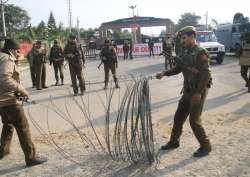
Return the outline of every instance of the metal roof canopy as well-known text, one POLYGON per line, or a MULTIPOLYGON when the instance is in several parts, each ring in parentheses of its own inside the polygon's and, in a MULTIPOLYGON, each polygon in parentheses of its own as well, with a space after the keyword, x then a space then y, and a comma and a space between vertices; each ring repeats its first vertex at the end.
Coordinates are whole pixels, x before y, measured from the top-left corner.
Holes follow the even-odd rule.
POLYGON ((174 24, 170 19, 166 18, 145 17, 143 17, 135 16, 135 17, 120 19, 113 21, 102 23, 100 27, 101 30, 117 29, 126 28, 143 27, 161 26, 173 26, 174 24))

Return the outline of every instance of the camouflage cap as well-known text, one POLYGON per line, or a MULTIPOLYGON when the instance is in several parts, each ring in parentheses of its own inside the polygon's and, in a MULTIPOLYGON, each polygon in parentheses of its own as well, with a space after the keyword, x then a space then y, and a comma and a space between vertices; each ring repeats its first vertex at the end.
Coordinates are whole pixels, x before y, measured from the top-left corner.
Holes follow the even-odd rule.
POLYGON ((6 39, 5 40, 3 48, 4 49, 10 50, 11 49, 20 49, 19 43, 15 40, 13 39, 8 38, 6 39))
POLYGON ((184 34, 191 32, 195 32, 196 34, 196 28, 193 26, 186 26, 182 28, 177 32, 181 32, 179 33, 184 34))

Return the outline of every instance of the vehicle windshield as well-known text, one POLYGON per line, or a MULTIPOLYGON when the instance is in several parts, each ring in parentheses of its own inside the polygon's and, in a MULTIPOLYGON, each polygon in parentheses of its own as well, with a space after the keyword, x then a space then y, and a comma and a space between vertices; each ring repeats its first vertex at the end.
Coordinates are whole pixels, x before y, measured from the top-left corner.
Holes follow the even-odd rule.
POLYGON ((200 42, 217 42, 217 40, 215 34, 212 32, 197 32, 197 41, 200 42))

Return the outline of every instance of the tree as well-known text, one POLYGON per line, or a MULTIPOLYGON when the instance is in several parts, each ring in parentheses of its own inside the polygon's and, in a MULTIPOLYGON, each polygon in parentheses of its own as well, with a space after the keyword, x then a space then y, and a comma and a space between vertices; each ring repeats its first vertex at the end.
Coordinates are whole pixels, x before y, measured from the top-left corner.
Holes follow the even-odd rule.
POLYGON ((36 35, 38 40, 46 40, 48 37, 48 31, 44 21, 41 21, 36 29, 36 35))
POLYGON ((243 17, 245 16, 241 13, 239 12, 235 14, 233 18, 233 24, 239 23, 243 24, 241 23, 245 23, 249 22, 249 18, 247 17, 243 17))
POLYGON ((52 39, 56 38, 57 35, 57 31, 56 22, 52 12, 50 12, 50 14, 47 25, 48 34, 49 40, 54 40, 52 39))
POLYGON ((194 13, 183 13, 185 14, 181 15, 181 18, 180 18, 176 27, 177 30, 180 29, 185 26, 193 26, 198 25, 198 21, 202 18, 194 13))
MULTIPOLYGON (((18 33, 18 31, 22 30, 23 29, 28 27, 29 25, 30 18, 28 15, 27 11, 17 6, 10 4, 6 4, 4 8, 5 8, 5 19, 7 35, 12 37, 18 33)), ((3 28, 1 24, 0 27, 1 33, 3 30, 3 28)), ((2 19, 0 19, 0 23, 2 24, 2 19)))

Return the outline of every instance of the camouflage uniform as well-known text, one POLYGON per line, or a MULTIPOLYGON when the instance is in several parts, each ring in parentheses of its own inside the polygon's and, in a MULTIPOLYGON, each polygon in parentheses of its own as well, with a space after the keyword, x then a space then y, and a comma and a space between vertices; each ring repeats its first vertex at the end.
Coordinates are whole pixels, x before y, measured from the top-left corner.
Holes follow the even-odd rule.
MULTIPOLYGON (((169 143, 161 148, 163 149, 178 148, 180 139, 182 132, 183 125, 189 115, 190 124, 195 136, 200 144, 200 148, 194 153, 194 156, 198 157, 206 155, 211 151, 211 146, 208 138, 202 125, 201 121, 201 117, 202 111, 206 98, 211 82, 211 76, 209 68, 209 60, 207 51, 195 44, 192 48, 186 48, 176 60, 176 65, 173 69, 166 71, 162 74, 166 76, 170 76, 178 74, 182 72, 184 77, 183 94, 179 102, 177 110, 174 116, 174 123, 169 143), (200 96, 200 102, 196 104, 192 102, 193 96, 199 94, 200 96)), ((194 29, 187 28, 186 31, 194 29)))
POLYGON ((104 64, 105 78, 104 82, 105 84, 104 90, 105 89, 106 89, 108 85, 109 79, 109 71, 111 70, 116 87, 117 88, 119 88, 117 76, 116 78, 116 70, 118 63, 116 52, 115 48, 113 46, 109 45, 109 41, 106 40, 105 43, 106 44, 101 50, 101 51, 100 55, 104 64))
POLYGON ((173 42, 169 36, 163 43, 163 52, 167 54, 166 56, 165 54, 165 69, 168 69, 168 63, 170 66, 171 69, 173 65, 172 58, 172 52, 173 42))
POLYGON ((56 43, 52 46, 49 57, 50 63, 51 64, 53 64, 55 76, 56 82, 55 86, 56 85, 58 85, 58 79, 59 81, 58 74, 58 70, 60 74, 61 84, 62 85, 64 84, 64 80, 63 67, 64 60, 63 55, 63 51, 61 47, 57 43, 57 41, 54 42, 56 43))
POLYGON ((33 53, 34 47, 28 52, 27 57, 27 59, 30 66, 30 71, 32 83, 32 86, 35 87, 36 83, 36 73, 34 63, 34 58, 33 53))
POLYGON ((41 90, 43 88, 47 88, 46 83, 46 59, 47 61, 46 53, 45 49, 42 48, 38 46, 37 45, 41 45, 41 41, 37 42, 35 49, 34 47, 33 54, 34 59, 33 63, 35 68, 36 74, 36 86, 37 90, 41 90))
POLYGON ((85 63, 85 59, 83 50, 81 46, 78 46, 76 42, 74 41, 69 41, 65 47, 64 50, 64 54, 69 64, 69 67, 70 73, 73 89, 74 95, 77 95, 78 93, 78 89, 77 80, 78 78, 81 94, 82 94, 86 91, 85 82, 83 74, 83 68, 85 63))
POLYGON ((245 82, 246 82, 245 86, 248 87, 248 91, 250 94, 250 32, 246 33, 245 33, 242 39, 243 40, 241 52, 240 50, 240 57, 239 62, 241 66, 241 75, 245 82))

